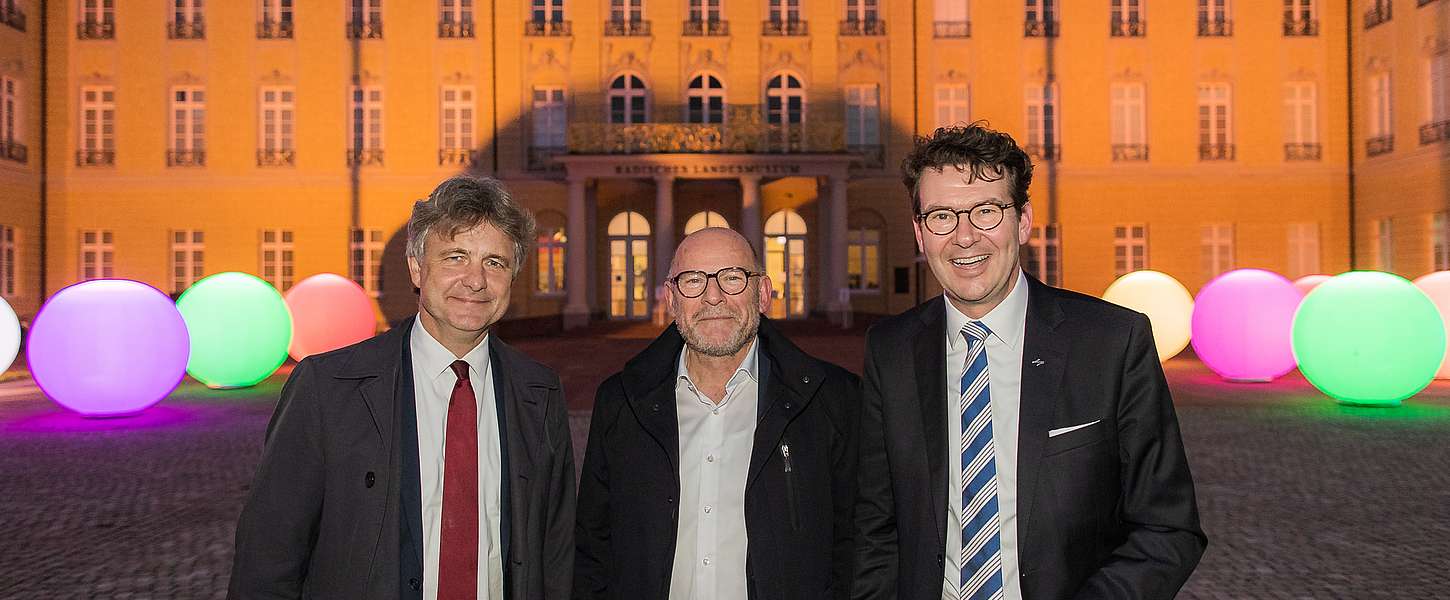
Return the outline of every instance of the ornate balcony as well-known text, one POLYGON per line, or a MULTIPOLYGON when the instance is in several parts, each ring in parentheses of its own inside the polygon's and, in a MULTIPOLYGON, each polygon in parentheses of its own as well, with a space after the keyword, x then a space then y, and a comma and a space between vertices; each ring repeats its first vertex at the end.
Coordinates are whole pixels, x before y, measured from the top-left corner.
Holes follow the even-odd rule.
POLYGON ((539 20, 529 20, 525 22, 525 36, 536 37, 566 37, 572 35, 572 21, 566 20, 541 21, 539 20))
POLYGON ((1024 37, 1057 37, 1059 34, 1059 21, 1048 21, 1033 19, 1029 19, 1024 22, 1024 37))
POLYGON ((1234 144, 1201 144, 1199 147, 1199 161, 1231 161, 1235 160, 1236 152, 1236 148, 1234 144))
POLYGON ((206 153, 202 150, 178 151, 167 151, 167 167, 200 167, 205 165, 205 159, 206 153))
POLYGON ((762 36, 769 36, 778 37, 785 36, 805 36, 809 33, 807 21, 801 20, 764 20, 762 26, 762 36))
POLYGON ((477 164, 478 154, 476 150, 465 148, 445 148, 438 151, 438 164, 441 166, 455 166, 470 167, 477 164))
POLYGON ((115 155, 114 151, 92 151, 83 150, 77 152, 76 160, 79 167, 91 167, 114 166, 115 155))
POLYGON ((970 37, 971 28, 969 21, 935 21, 933 29, 934 37, 939 38, 965 38, 970 37))
POLYGON ((1061 160, 1062 150, 1060 145, 1056 144, 1027 144, 1023 149, 1032 159, 1056 161, 1061 160))
POLYGON ((1146 21, 1135 18, 1125 19, 1115 16, 1110 21, 1110 37, 1144 37, 1146 34, 1146 21))
POLYGON ((351 21, 346 23, 346 33, 348 39, 383 39, 383 25, 381 21, 351 21))
POLYGON ((438 37, 442 39, 461 38, 475 38, 475 27, 474 23, 470 21, 455 22, 446 20, 438 22, 438 37))
POLYGON ((604 31, 604 36, 625 37, 645 37, 651 35, 651 22, 648 20, 610 20, 605 22, 604 31))
POLYGON ((687 20, 683 22, 682 36, 729 36, 729 25, 728 21, 720 20, 687 20))
POLYGON ((1370 29, 1376 26, 1391 20, 1393 15, 1392 9, 1393 5, 1389 0, 1374 0, 1374 4, 1364 13, 1364 29, 1370 29))
POLYGON ((1319 21, 1316 19, 1300 19, 1286 19, 1283 23, 1283 35, 1286 37, 1314 37, 1319 35, 1319 21))
POLYGON ((1233 21, 1228 19, 1221 20, 1199 20, 1197 31, 1199 37, 1229 37, 1233 35, 1233 21))
POLYGON ((1284 155, 1286 161, 1319 161, 1322 157, 1322 145, 1317 143, 1286 143, 1284 146, 1284 155))
POLYGON ((294 149, 264 149, 257 151, 257 167, 290 167, 295 165, 295 160, 296 154, 294 149))
POLYGON ((1423 125, 1419 128, 1420 145, 1425 145, 1450 139, 1450 120, 1443 120, 1436 122, 1430 123, 1423 125))
POLYGON ((1366 140, 1366 152, 1367 156, 1371 157, 1389 153, 1393 151, 1394 147, 1394 135, 1386 135, 1384 136, 1372 137, 1366 140))
POLYGON ((818 123, 785 125, 765 123, 758 105, 728 106, 724 124, 651 123, 639 124, 584 123, 571 125, 568 132, 568 152, 578 154, 716 153, 840 153, 846 151, 842 125, 838 123, 818 123))
POLYGON ((1149 152, 1147 144, 1112 144, 1112 160, 1116 162, 1140 162, 1149 160, 1149 152))
POLYGON ((840 22, 840 36, 881 36, 886 34, 886 28, 884 20, 878 19, 859 20, 857 19, 848 19, 840 22))
POLYGON ((291 21, 280 21, 265 20, 257 22, 257 39, 292 39, 294 36, 294 23, 291 21))
POLYGON ((168 39, 177 40, 200 40, 205 39, 205 24, 203 20, 198 19, 191 21, 176 21, 168 23, 167 31, 168 39))
POLYGON ((346 151, 347 157, 347 165, 351 167, 356 166, 379 166, 383 165, 384 153, 383 149, 377 148, 370 148, 366 149, 350 149, 346 151))
POLYGON ((22 32, 26 30, 26 15, 19 7, 8 3, 3 9, 0 9, 0 21, 9 26, 22 32))
POLYGON ((114 39, 115 35, 115 23, 111 21, 105 21, 101 22, 93 21, 82 21, 77 24, 77 37, 81 40, 107 40, 114 39))
POLYGON ((28 162, 28 149, 26 145, 12 140, 4 140, 0 142, 0 159, 8 160, 23 164, 28 162))

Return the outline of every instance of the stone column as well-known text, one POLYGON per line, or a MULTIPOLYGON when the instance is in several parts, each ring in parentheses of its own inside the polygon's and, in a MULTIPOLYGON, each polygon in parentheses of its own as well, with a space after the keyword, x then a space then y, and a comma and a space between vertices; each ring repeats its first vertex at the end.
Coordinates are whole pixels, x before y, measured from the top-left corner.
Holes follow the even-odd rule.
POLYGON ((654 266, 652 270, 655 274, 650 290, 653 299, 654 288, 664 283, 674 251, 674 239, 673 188, 675 177, 671 175, 655 177, 656 187, 655 220, 654 226, 655 240, 654 266))
POLYGON ((590 242, 588 232, 589 225, 585 197, 586 180, 582 179, 570 178, 568 182, 568 210, 566 230, 567 237, 565 274, 566 302, 563 313, 565 330, 588 325, 590 309, 587 299, 588 276, 586 259, 590 242))
POLYGON ((762 261, 764 256, 763 227, 760 192, 761 177, 753 175, 746 175, 739 178, 742 191, 741 218, 740 232, 751 244, 762 261))
POLYGON ((847 287, 847 180, 845 174, 830 177, 829 211, 828 216, 829 224, 828 253, 829 259, 827 263, 829 271, 826 279, 829 283, 827 301, 828 311, 831 321, 838 324, 845 322, 845 313, 851 310, 849 295, 843 303, 840 290, 847 287))

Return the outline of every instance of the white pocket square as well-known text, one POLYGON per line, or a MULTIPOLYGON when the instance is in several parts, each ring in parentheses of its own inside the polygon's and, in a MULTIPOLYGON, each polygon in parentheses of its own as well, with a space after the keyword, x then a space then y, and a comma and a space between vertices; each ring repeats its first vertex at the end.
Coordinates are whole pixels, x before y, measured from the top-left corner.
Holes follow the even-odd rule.
POLYGON ((1094 425, 1100 422, 1102 420, 1095 420, 1095 421, 1068 427, 1050 430, 1048 433, 1049 438, 1054 437, 1094 425))

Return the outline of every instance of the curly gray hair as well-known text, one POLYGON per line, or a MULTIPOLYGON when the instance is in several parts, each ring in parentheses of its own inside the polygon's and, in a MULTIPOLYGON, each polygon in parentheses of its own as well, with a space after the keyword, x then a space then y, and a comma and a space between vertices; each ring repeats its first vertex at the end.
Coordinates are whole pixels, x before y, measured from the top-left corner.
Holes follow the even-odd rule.
POLYGON ((407 257, 422 258, 426 236, 431 232, 450 239, 461 232, 475 227, 484 222, 491 224, 510 238, 514 245, 515 259, 512 268, 515 275, 519 272, 526 257, 535 232, 535 220, 530 212, 516 203, 503 184, 494 178, 460 175, 449 178, 437 186, 426 199, 415 202, 407 226, 407 257))

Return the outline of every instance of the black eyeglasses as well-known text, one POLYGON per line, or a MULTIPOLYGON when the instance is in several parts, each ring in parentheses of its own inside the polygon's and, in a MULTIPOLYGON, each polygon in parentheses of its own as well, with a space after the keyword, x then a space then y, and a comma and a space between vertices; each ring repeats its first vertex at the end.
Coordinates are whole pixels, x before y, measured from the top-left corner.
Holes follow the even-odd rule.
POLYGON ((721 291, 729 295, 738 295, 745 290, 751 277, 764 275, 764 273, 750 271, 742 267, 726 267, 711 273, 696 270, 688 271, 683 271, 668 279, 680 293, 683 297, 690 298, 698 297, 704 293, 711 278, 715 278, 721 291))
POLYGON ((948 235, 955 231, 959 224, 961 214, 966 214, 971 225, 979 230, 989 231, 997 227, 1004 219, 1007 210, 1014 208, 1014 205, 1000 205, 992 203, 982 203, 967 209, 959 210, 947 208, 940 208, 916 215, 916 219, 920 221, 929 232, 938 235, 948 235))

